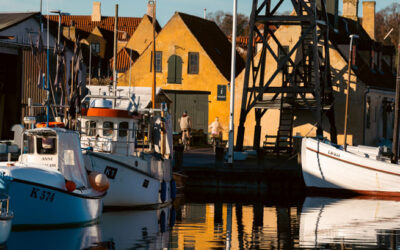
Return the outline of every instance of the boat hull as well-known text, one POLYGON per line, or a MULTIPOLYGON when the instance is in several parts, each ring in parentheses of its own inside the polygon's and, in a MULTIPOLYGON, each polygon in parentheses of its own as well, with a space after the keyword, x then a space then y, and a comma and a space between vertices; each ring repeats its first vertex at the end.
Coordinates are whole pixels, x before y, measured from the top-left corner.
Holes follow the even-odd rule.
POLYGON ((348 152, 340 148, 321 141, 310 138, 303 138, 301 155, 303 176, 305 184, 309 191, 314 192, 319 192, 338 194, 354 194, 378 196, 400 196, 400 170, 399 165, 390 163, 383 161, 365 157, 348 152))
POLYGON ((103 173, 108 176, 110 183, 110 187, 107 192, 107 195, 104 199, 104 205, 108 207, 138 207, 155 205, 170 202, 170 186, 169 182, 165 182, 166 193, 167 191, 166 200, 162 201, 160 195, 162 187, 161 181, 147 173, 138 169, 128 163, 133 162, 132 159, 122 162, 114 159, 106 154, 90 153, 85 155, 84 156, 86 161, 91 162, 92 170, 103 173))
POLYGON ((17 179, 13 179, 8 186, 8 193, 10 197, 10 210, 14 212, 13 225, 23 226, 38 225, 78 225, 88 223, 97 219, 100 215, 102 211, 102 204, 101 197, 93 197, 80 195, 37 183, 17 179))

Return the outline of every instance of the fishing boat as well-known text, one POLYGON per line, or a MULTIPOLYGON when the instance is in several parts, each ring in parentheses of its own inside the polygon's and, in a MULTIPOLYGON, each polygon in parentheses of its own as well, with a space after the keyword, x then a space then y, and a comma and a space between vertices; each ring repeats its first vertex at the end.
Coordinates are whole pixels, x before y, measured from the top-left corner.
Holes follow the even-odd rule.
POLYGON ((10 196, 10 208, 14 213, 13 225, 25 226, 32 225, 45 225, 84 224, 96 220, 102 212, 102 199, 107 188, 107 181, 105 175, 93 173, 88 175, 84 165, 78 133, 61 128, 44 127, 26 130, 23 135, 22 153, 17 162, 0 162, 0 191, 10 196))
POLYGON ((397 230, 400 222, 400 202, 395 200, 361 199, 344 199, 320 197, 307 197, 304 202, 301 211, 300 219, 299 242, 301 248, 312 249, 316 248, 319 249, 323 248, 326 249, 335 248, 334 246, 340 245, 349 247, 350 243, 356 245, 362 248, 381 249, 386 249, 391 247, 394 242, 388 244, 385 240, 395 237, 387 237, 397 230))
POLYGON ((306 187, 311 191, 326 191, 337 194, 356 194, 378 196, 400 196, 400 170, 398 162, 398 146, 399 118, 400 76, 400 65, 397 74, 395 107, 394 130, 392 152, 391 158, 383 156, 383 151, 381 147, 373 147, 361 145, 357 146, 351 146, 347 145, 347 127, 349 100, 352 57, 353 39, 358 37, 355 35, 350 35, 349 57, 348 64, 348 76, 344 126, 344 145, 340 146, 323 139, 307 138, 302 138, 301 155, 301 160, 303 176, 306 187))
POLYGON ((398 164, 391 163, 389 158, 383 156, 382 151, 380 147, 356 146, 347 146, 346 150, 341 146, 333 144, 328 141, 311 138, 302 138, 301 159, 303 176, 305 184, 308 190, 312 192, 316 191, 319 193, 323 192, 333 194, 354 194, 378 196, 400 196, 400 168, 398 164))
MULTIPOLYGON (((171 125, 166 125, 164 129, 165 133, 164 142, 161 141, 161 116, 154 115, 154 125, 153 132, 149 131, 155 136, 154 140, 159 142, 155 143, 153 151, 141 150, 136 148, 137 142, 137 135, 139 124, 139 116, 131 114, 128 110, 114 109, 103 102, 94 101, 91 106, 84 113, 80 119, 81 127, 81 146, 85 149, 84 156, 87 166, 94 170, 105 174, 108 178, 110 182, 110 188, 107 197, 104 198, 104 205, 112 207, 130 207, 147 206, 167 203, 175 198, 176 188, 176 184, 172 177, 172 170, 170 157, 172 152, 172 136, 171 125), (160 148, 162 143, 169 153, 162 153, 160 148)), ((170 120, 166 116, 164 124, 170 123, 170 120)), ((149 127, 150 123, 145 123, 146 127, 149 127)))

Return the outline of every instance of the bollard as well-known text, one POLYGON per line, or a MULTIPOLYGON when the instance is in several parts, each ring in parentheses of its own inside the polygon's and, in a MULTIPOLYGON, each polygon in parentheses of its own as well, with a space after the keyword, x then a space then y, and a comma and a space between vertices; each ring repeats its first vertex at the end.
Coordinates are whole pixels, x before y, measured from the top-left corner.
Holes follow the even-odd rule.
POLYGON ((8 156, 8 160, 6 161, 11 162, 11 153, 9 151, 8 156))

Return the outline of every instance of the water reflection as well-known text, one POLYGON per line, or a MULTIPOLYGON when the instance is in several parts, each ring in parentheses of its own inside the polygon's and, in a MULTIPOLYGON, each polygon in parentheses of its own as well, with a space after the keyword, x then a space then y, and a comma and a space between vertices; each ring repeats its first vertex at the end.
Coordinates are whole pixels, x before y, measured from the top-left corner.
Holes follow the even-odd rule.
POLYGON ((314 247, 353 246, 359 246, 375 248, 386 248, 400 246, 398 243, 400 223, 400 202, 387 200, 345 199, 339 199, 315 197, 309 197, 304 201, 300 221, 300 245, 306 247, 314 247))
POLYGON ((115 249, 135 249, 139 248, 143 249, 161 249, 168 246, 169 238, 169 228, 174 225, 176 216, 174 207, 167 207, 157 210, 134 210, 124 211, 104 212, 100 225, 102 241, 112 242, 115 249))
POLYGON ((343 249, 366 248, 398 248, 400 240, 400 202, 396 201, 356 199, 340 199, 313 197, 294 199, 287 199, 283 197, 279 199, 264 198, 252 201, 241 199, 234 200, 212 199, 212 202, 190 201, 174 207, 167 207, 156 210, 137 210, 104 212, 98 224, 86 227, 45 230, 12 231, 6 246, 9 249, 160 249, 164 248, 173 249, 248 249, 337 248, 343 249))
POLYGON ((35 229, 16 231, 12 231, 6 245, 6 249, 70 249, 84 249, 97 246, 101 241, 99 229, 97 225, 89 225, 91 226, 70 228, 52 229, 43 229, 41 230, 35 229))

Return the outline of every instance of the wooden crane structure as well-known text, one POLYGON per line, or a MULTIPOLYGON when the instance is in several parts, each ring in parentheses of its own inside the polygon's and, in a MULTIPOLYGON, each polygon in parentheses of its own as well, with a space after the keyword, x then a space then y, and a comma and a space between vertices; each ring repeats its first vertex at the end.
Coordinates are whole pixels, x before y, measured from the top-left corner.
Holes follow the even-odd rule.
POLYGON ((288 0, 292 5, 294 12, 290 14, 279 14, 279 9, 285 0, 272 1, 268 0, 253 0, 251 13, 246 66, 243 87, 243 94, 236 143, 236 150, 242 150, 243 146, 246 117, 253 109, 255 113, 254 148, 259 148, 261 136, 261 120, 268 109, 280 109, 279 127, 274 145, 275 152, 291 150, 292 146, 294 111, 299 110, 311 110, 315 119, 317 128, 317 135, 322 136, 322 121, 326 116, 329 121, 332 141, 336 142, 336 132, 333 107, 333 98, 330 69, 329 46, 329 33, 333 28, 332 24, 335 17, 327 13, 326 0, 288 0), (280 41, 273 32, 283 25, 296 25, 301 27, 301 33, 297 40, 291 48, 284 46, 286 41, 280 41), (259 60, 255 60, 256 47, 261 42, 263 47, 259 51, 259 60), (266 58, 268 52, 276 62, 268 65, 266 58), (277 44, 278 52, 271 47, 272 42, 277 44), (277 86, 275 82, 281 78, 283 82, 277 86), (265 74, 267 67, 270 72, 272 74, 265 74), (292 59, 295 54, 296 60, 292 59))

